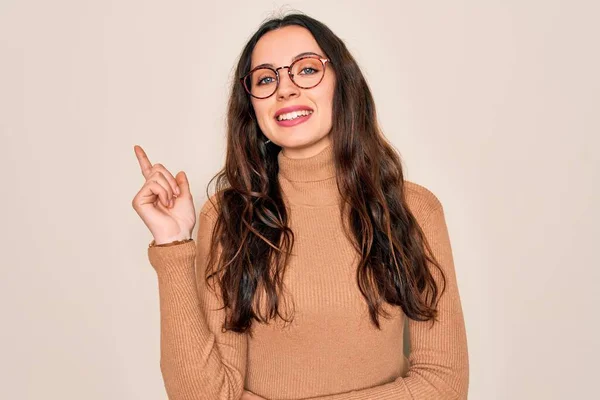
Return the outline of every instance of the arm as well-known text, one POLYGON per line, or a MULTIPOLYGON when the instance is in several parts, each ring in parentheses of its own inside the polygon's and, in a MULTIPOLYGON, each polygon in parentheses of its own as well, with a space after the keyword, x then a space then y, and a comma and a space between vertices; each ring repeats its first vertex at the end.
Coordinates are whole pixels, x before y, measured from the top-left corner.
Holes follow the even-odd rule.
MULTIPOLYGON (((395 381, 382 385, 361 390, 326 396, 311 398, 311 400, 361 400, 376 399, 380 400, 467 399, 469 369, 467 343, 463 314, 457 285, 450 241, 442 207, 439 203, 436 208, 431 212, 422 225, 424 233, 431 246, 433 253, 446 275, 446 289, 439 303, 439 319, 431 328, 431 321, 424 322, 409 320, 411 353, 409 357, 410 367, 405 377, 399 377, 395 381)), ((441 278, 437 268, 432 268, 432 273, 439 288, 441 278)))
POLYGON ((157 272, 160 303, 161 327, 161 353, 160 366, 166 390, 170 400, 229 399, 239 399, 242 395, 246 369, 247 337, 234 332, 221 333, 221 327, 225 317, 224 310, 216 310, 221 306, 221 302, 207 286, 204 277, 206 263, 214 221, 202 210, 198 222, 197 246, 194 241, 170 246, 153 246, 148 248, 148 256, 151 264, 157 272))

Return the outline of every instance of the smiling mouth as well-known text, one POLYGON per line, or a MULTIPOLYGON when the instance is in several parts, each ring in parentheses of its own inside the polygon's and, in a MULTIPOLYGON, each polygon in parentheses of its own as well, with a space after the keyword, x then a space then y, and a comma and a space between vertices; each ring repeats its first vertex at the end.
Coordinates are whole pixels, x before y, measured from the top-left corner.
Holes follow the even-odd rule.
POLYGON ((299 111, 295 111, 290 113, 282 114, 274 118, 278 121, 288 121, 296 119, 305 116, 309 115, 313 113, 313 111, 309 110, 303 110, 299 111))

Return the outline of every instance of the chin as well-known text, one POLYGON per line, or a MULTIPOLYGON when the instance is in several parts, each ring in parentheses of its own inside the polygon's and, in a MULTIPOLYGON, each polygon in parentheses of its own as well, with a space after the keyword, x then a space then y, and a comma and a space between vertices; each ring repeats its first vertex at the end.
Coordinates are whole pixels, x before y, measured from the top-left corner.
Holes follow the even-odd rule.
POLYGON ((298 149, 302 149, 314 145, 318 140, 308 137, 302 137, 299 136, 295 137, 287 137, 282 140, 277 142, 280 147, 291 150, 298 149))

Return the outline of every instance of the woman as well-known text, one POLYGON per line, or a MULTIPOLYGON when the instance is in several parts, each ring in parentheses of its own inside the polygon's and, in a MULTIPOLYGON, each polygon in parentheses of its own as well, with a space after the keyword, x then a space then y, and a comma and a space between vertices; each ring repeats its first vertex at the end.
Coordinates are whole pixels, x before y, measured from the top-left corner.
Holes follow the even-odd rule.
POLYGON ((132 203, 154 237, 148 248, 148 257, 158 276, 161 317, 161 369, 169 399, 465 399, 468 392, 468 357, 465 327, 442 205, 433 193, 419 185, 404 180, 399 157, 378 129, 373 98, 359 67, 341 40, 323 24, 305 15, 295 14, 265 22, 248 42, 240 57, 228 107, 227 158, 223 170, 216 176, 217 190, 201 208, 196 240, 191 239, 196 215, 186 175, 180 171, 175 177, 161 164, 152 165, 139 145, 134 148, 146 181, 132 203), (411 354, 408 360, 403 356, 403 328, 406 317, 409 325, 411 354))

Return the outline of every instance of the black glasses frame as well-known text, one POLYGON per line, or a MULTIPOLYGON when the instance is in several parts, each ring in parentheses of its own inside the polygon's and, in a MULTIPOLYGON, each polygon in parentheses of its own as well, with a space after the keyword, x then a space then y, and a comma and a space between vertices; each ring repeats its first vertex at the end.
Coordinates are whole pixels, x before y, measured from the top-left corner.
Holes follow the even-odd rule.
POLYGON ((280 83, 280 79, 279 70, 286 68, 291 81, 298 87, 302 89, 310 89, 316 87, 322 81, 325 76, 326 68, 326 63, 331 63, 330 59, 318 56, 309 55, 300 58, 294 61, 288 66, 282 66, 277 68, 273 68, 264 66, 260 66, 255 68, 250 71, 240 79, 240 81, 246 92, 253 97, 259 99, 265 99, 272 96, 276 92, 278 88, 280 83), (323 66, 323 74, 320 80, 315 84, 311 86, 307 87, 301 86, 294 81, 294 75, 291 71, 293 66, 298 62, 302 60, 308 58, 316 59, 320 60, 323 66), (276 77, 276 86, 273 92, 269 96, 261 97, 256 96, 252 94, 249 88, 247 87, 246 82, 247 79, 251 74, 260 69, 267 69, 273 71, 276 77))

